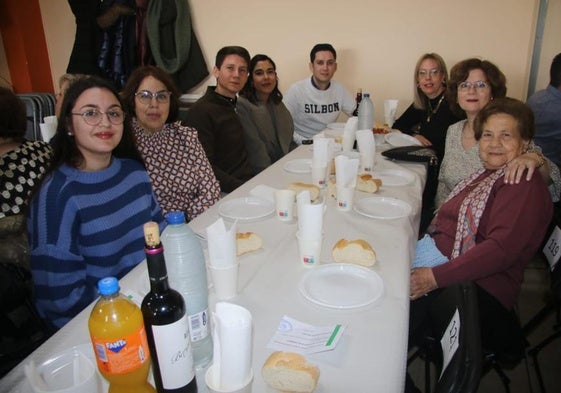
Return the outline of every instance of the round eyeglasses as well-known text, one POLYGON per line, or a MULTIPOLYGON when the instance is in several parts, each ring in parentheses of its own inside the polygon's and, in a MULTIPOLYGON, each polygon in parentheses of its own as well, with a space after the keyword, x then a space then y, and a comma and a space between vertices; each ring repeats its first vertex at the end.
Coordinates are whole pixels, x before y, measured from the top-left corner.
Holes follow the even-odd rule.
POLYGON ((82 113, 71 113, 72 115, 77 116, 81 116, 88 125, 95 126, 99 125, 103 119, 103 115, 106 115, 110 123, 114 125, 119 125, 123 123, 125 118, 125 113, 120 109, 115 108, 104 112, 94 109, 88 110, 82 113))
POLYGON ((154 93, 147 90, 143 90, 135 93, 135 97, 143 104, 148 105, 151 103, 153 98, 155 98, 157 102, 163 104, 168 103, 172 92, 166 91, 161 91, 154 93))
POLYGON ((426 78, 430 76, 432 77, 436 77, 440 72, 441 71, 437 68, 433 68, 435 69, 426 70, 428 69, 420 69, 418 72, 418 77, 421 78, 426 78))
POLYGON ((488 83, 484 81, 480 80, 479 81, 471 82, 466 81, 462 82, 457 85, 459 90, 462 91, 467 91, 471 89, 473 87, 475 90, 480 91, 484 90, 488 87, 488 83))

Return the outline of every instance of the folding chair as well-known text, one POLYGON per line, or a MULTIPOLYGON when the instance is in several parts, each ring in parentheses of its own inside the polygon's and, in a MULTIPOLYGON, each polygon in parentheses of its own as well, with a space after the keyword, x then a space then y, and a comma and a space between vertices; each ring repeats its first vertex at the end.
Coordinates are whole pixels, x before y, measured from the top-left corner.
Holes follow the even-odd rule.
POLYGON ((476 392, 480 382, 483 359, 481 345, 476 289, 473 283, 467 282, 448 288, 435 300, 430 312, 431 319, 435 326, 441 326, 439 334, 434 337, 430 336, 425 337, 425 341, 408 360, 408 365, 416 357, 422 357, 425 362, 425 392, 431 392, 430 362, 441 364, 442 371, 436 383, 434 391, 440 393, 467 393, 476 392), (453 351, 443 351, 443 345, 449 346, 453 351), (449 355, 443 357, 443 352, 449 355))
POLYGON ((541 392, 546 393, 546 390, 541 371, 538 359, 539 353, 551 343, 561 337, 561 263, 559 263, 561 256, 561 220, 559 208, 558 208, 550 226, 542 252, 542 257, 547 262, 550 273, 550 288, 551 292, 548 294, 546 304, 529 321, 524 327, 525 334, 529 334, 532 331, 548 317, 554 312, 556 316, 553 331, 550 335, 534 346, 528 351, 528 355, 532 358, 536 374, 541 392))

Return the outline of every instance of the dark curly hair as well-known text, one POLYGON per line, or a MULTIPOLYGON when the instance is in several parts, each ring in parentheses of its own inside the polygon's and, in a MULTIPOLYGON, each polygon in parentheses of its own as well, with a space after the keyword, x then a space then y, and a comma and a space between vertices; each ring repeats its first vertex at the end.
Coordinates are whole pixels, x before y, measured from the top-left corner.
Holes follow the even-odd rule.
MULTIPOLYGON (((266 55, 262 54, 256 54, 251 60, 249 64, 249 76, 247 81, 243 88, 240 92, 240 95, 244 97, 254 104, 257 104, 258 99, 253 80, 253 73, 258 62, 263 61, 269 61, 272 65, 276 73, 276 65, 272 59, 266 55)), ((283 96, 278 87, 278 76, 277 81, 273 90, 270 96, 270 100, 276 104, 281 103, 283 96)))
POLYGON ((457 98, 458 84, 467 80, 469 74, 472 70, 481 69, 486 76, 487 81, 490 85, 492 98, 496 99, 505 97, 507 92, 506 83, 506 77, 497 66, 489 61, 476 58, 469 58, 458 63, 452 67, 446 93, 447 99, 454 114, 460 118, 466 118, 464 110, 459 106, 457 98))
MULTIPOLYGON (((84 158, 78 147, 74 136, 69 134, 69 127, 72 121, 72 111, 76 102, 83 92, 92 88, 98 88, 107 90, 115 96, 122 108, 123 102, 114 86, 109 82, 98 77, 92 76, 79 78, 73 82, 66 92, 62 104, 56 133, 51 142, 53 146, 54 154, 52 169, 54 170, 64 163, 77 168, 83 163, 84 158)), ((116 157, 133 159, 143 164, 142 159, 135 145, 132 130, 131 120, 129 116, 125 116, 123 127, 123 132, 121 140, 112 153, 116 157)))

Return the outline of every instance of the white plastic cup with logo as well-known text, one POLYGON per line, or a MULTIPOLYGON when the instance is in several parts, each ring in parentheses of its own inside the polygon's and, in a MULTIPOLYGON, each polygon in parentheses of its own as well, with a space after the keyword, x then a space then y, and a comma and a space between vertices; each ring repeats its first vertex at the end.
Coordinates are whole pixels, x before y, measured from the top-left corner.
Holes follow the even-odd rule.
POLYGON ((360 153, 360 163, 359 172, 362 173, 369 173, 373 172, 374 165, 375 161, 375 156, 372 152, 368 152, 366 153, 360 153))
POLYGON ((276 214, 277 218, 281 221, 287 222, 291 222, 294 218, 295 201, 296 195, 295 191, 291 190, 284 189, 282 190, 276 190, 275 192, 276 214))
POLYGON ((319 235, 319 237, 310 237, 303 235, 298 231, 296 235, 298 241, 299 259, 302 264, 307 267, 312 267, 320 264, 321 251, 322 245, 323 235, 319 235))
POLYGON ((326 165, 320 166, 312 165, 311 174, 312 172, 312 183, 317 186, 321 188, 325 188, 327 183, 328 176, 327 171, 327 167, 326 165))
POLYGON ((353 205, 353 201, 355 189, 354 187, 343 187, 337 186, 337 206, 338 210, 343 211, 348 211, 352 210, 353 205))
POLYGON ((215 294, 218 300, 225 300, 233 298, 237 295, 239 261, 234 264, 227 267, 215 267, 209 264, 209 269, 211 273, 215 294))

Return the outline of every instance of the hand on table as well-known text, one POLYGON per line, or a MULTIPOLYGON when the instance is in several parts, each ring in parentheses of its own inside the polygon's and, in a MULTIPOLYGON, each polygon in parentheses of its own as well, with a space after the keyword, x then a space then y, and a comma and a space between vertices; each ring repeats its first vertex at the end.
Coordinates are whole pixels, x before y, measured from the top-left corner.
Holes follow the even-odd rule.
POLYGON ((423 136, 419 134, 414 134, 416 135, 413 135, 416 139, 420 141, 423 146, 432 146, 432 144, 428 139, 423 136))
POLYGON ((435 279, 431 268, 426 267, 411 269, 410 280, 410 300, 415 300, 433 290, 438 288, 438 286, 435 279))

